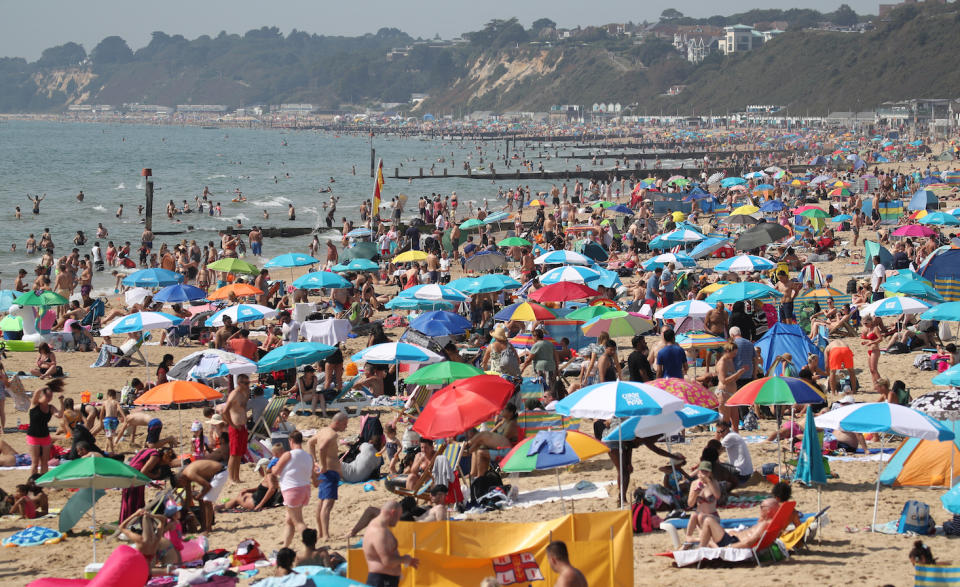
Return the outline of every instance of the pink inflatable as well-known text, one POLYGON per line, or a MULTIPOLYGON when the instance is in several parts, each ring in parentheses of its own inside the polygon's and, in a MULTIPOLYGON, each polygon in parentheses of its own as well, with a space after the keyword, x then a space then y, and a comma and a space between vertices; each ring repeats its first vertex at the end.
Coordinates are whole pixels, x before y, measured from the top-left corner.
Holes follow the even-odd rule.
POLYGON ((139 551, 128 545, 119 545, 106 560, 101 570, 93 580, 78 579, 42 578, 30 583, 27 587, 143 587, 149 579, 150 575, 148 566, 146 561, 139 551))

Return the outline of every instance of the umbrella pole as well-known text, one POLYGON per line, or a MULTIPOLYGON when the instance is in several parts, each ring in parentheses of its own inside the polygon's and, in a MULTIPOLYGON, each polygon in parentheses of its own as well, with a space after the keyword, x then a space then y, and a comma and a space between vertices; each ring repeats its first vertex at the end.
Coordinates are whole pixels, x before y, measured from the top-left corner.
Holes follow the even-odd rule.
MULTIPOLYGON (((955 451, 954 447, 951 447, 950 479, 949 486, 952 490, 954 482, 954 455, 955 451)), ((953 430, 956 437, 957 431, 957 420, 953 420, 953 430)), ((955 443, 957 441, 951 441, 955 443)))
POLYGON ((558 492, 559 492, 563 515, 566 515, 566 510, 562 492, 562 488, 560 482, 559 472, 559 468, 555 468, 555 470, 558 486, 558 492))
MULTIPOLYGON (((782 425, 782 410, 777 410, 776 427, 777 448, 778 456, 778 462, 777 477, 780 478, 782 474, 782 451, 780 433, 782 425)), ((775 409, 779 407, 775 405, 775 409)))
POLYGON ((93 489, 91 495, 92 508, 93 528, 92 536, 93 546, 93 561, 95 564, 97 560, 96 551, 96 544, 97 540, 96 536, 97 532, 96 513, 96 489, 93 489))
POLYGON ((618 461, 619 465, 618 470, 618 508, 622 509, 624 505, 623 500, 623 491, 624 473, 623 475, 624 468, 622 444, 622 421, 620 426, 618 426, 618 448, 619 456, 618 461))
POLYGON ((870 530, 875 532, 877 521, 879 493, 880 489, 880 476, 882 468, 883 459, 882 459, 884 447, 884 439, 881 433, 881 449, 879 455, 875 495, 875 499, 873 517, 873 523, 870 530))

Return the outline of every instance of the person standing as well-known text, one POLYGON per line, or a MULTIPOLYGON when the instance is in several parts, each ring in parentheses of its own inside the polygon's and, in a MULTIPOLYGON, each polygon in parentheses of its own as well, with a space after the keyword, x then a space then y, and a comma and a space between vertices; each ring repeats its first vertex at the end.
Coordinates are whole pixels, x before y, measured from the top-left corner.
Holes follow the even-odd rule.
POLYGON ((558 361, 556 350, 553 343, 544 340, 543 330, 537 329, 533 333, 534 343, 531 348, 530 353, 521 368, 521 374, 532 363, 536 374, 544 378, 545 382, 547 388, 552 388, 556 379, 558 361))
POLYGON ((884 298, 884 293, 881 288, 886 280, 886 269, 882 262, 880 257, 877 255, 873 257, 874 268, 871 275, 871 284, 872 296, 871 301, 877 301, 884 298))
POLYGON ((309 448, 312 455, 316 455, 319 502, 316 515, 321 540, 330 540, 330 515, 338 497, 338 487, 341 477, 341 466, 338 456, 338 434, 346 429, 348 421, 347 413, 339 412, 333 416, 330 424, 319 432, 310 442, 309 448))
POLYGON ((688 369, 686 353, 680 346, 676 344, 674 331, 671 329, 665 329, 662 336, 664 345, 658 352, 656 357, 657 373, 657 378, 671 377, 683 379, 688 369))
POLYGON ((277 476, 286 512, 286 517, 285 521, 286 531, 283 547, 288 548, 292 542, 295 533, 301 533, 306 526, 303 517, 303 507, 308 504, 310 497, 310 486, 314 477, 314 461, 312 456, 302 448, 303 439, 301 432, 294 430, 288 437, 291 449, 281 455, 271 471, 277 476))
POLYGON ((796 319, 794 312, 794 299, 802 287, 801 283, 788 280, 788 273, 782 270, 777 273, 777 281, 776 288, 783 296, 781 300, 779 315, 779 320, 785 323, 796 324, 796 319))
POLYGON ((753 343, 742 336, 740 328, 736 326, 732 326, 729 330, 729 335, 736 347, 736 355, 734 361, 734 370, 742 372, 738 377, 736 384, 738 389, 754 379, 755 371, 755 348, 753 343))
POLYGON ((646 382, 653 379, 653 372, 647 356, 649 352, 645 339, 642 335, 635 335, 632 340, 632 346, 633 350, 628 357, 627 362, 629 377, 630 381, 637 382, 646 382))
POLYGON ((248 450, 247 411, 247 403, 250 396, 249 375, 240 373, 237 377, 237 385, 228 395, 223 412, 224 421, 228 425, 229 443, 229 453, 228 466, 230 481, 240 484, 240 468, 242 459, 248 450))
POLYGON ((674 302, 675 286, 675 277, 674 275, 675 263, 668 263, 662 273, 660 277, 661 288, 663 292, 663 305, 668 306, 674 302))
POLYGON ((378 516, 372 520, 365 530, 362 544, 363 552, 368 568, 367 585, 378 587, 393 587, 399 585, 403 564, 416 569, 420 561, 411 555, 400 555, 396 538, 393 534, 391 528, 395 527, 400 518, 402 510, 398 501, 390 500, 382 507, 378 516))
POLYGON ((31 406, 29 410, 29 423, 26 436, 26 442, 30 447, 31 461, 31 475, 38 474, 42 475, 47 472, 52 443, 49 428, 49 423, 52 417, 59 414, 58 410, 51 402, 54 393, 59 393, 63 391, 64 384, 62 379, 54 379, 47 382, 45 386, 34 392, 31 399, 31 406))

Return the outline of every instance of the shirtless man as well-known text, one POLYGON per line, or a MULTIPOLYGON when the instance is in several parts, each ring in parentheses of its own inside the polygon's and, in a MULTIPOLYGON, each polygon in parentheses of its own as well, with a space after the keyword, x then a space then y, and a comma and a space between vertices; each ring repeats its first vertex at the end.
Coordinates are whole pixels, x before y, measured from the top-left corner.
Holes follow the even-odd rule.
MULTIPOLYGON (((444 521, 448 520, 448 513, 445 501, 449 489, 441 483, 430 488, 430 499, 431 507, 425 512, 419 515, 415 512, 409 513, 413 517, 413 521, 423 522, 444 521)), ((368 526, 370 522, 380 514, 381 509, 371 506, 362 513, 360 518, 354 526, 350 533, 349 537, 354 537, 362 530, 368 526)))
POLYGON ((554 587, 587 587, 588 584, 582 572, 571 565, 568 552, 566 545, 563 541, 552 541, 546 549, 547 559, 552 571, 557 574, 557 579, 554 583, 554 587))
POLYGON ((779 311, 779 321, 787 323, 796 323, 796 318, 794 314, 794 300, 797 294, 802 289, 802 284, 798 282, 791 282, 788 278, 787 272, 782 270, 777 273, 777 281, 776 288, 783 294, 779 311))
POLYGON ((267 306, 270 288, 269 281, 269 271, 266 269, 261 269, 260 273, 257 276, 254 281, 254 287, 260 289, 262 293, 257 295, 257 304, 267 306))
POLYGON ((431 283, 435 284, 439 283, 440 278, 439 267, 439 259, 435 252, 431 251, 426 258, 426 264, 429 277, 431 283))
POLYGON ((714 335, 722 338, 726 338, 728 316, 724 306, 723 302, 718 301, 714 309, 709 310, 704 319, 704 326, 707 332, 714 335))
POLYGON ((114 440, 120 422, 124 420, 124 416, 117 398, 118 392, 114 389, 107 390, 107 397, 100 409, 99 414, 107 442, 107 453, 115 453, 114 440))
POLYGON ((336 247, 332 241, 327 241, 327 255, 326 264, 328 268, 338 263, 338 251, 336 247))
POLYGON ((28 286, 24 281, 24 279, 27 275, 27 271, 22 268, 18 270, 18 275, 15 281, 13 289, 18 292, 25 292, 28 290, 28 286))
POLYGON ((706 517, 701 520, 702 525, 700 547, 722 547, 729 546, 737 548, 750 548, 759 542, 770 523, 779 506, 775 498, 770 497, 764 500, 760 505, 761 514, 756 524, 742 531, 725 531, 716 517, 706 517))
POLYGON ((838 373, 841 369, 845 370, 850 380, 850 386, 855 394, 858 388, 858 383, 854 367, 854 359, 852 350, 843 342, 839 340, 833 340, 825 347, 824 352, 826 358, 828 373, 828 388, 830 392, 839 394, 838 373))
POLYGON ((28 237, 25 243, 25 249, 27 254, 30 255, 35 254, 37 250, 37 242, 32 232, 28 237))
POLYGON ((218 349, 224 349, 226 342, 238 329, 233 325, 232 320, 229 316, 223 316, 223 326, 216 331, 214 335, 214 347, 218 349))
POLYGON ((330 515, 338 496, 338 487, 341 476, 341 466, 338 453, 338 434, 346 429, 349 417, 343 412, 339 412, 333 416, 330 424, 324 428, 308 442, 308 452, 313 456, 318 468, 318 477, 319 483, 318 494, 319 502, 316 515, 321 540, 330 540, 330 515))
POLYGON ((184 507, 189 510, 193 499, 197 499, 200 503, 201 509, 201 532, 206 533, 212 531, 213 515, 213 507, 227 482, 228 472, 221 461, 208 458, 203 458, 192 462, 183 468, 178 477, 178 487, 185 489, 185 500, 184 507), (200 492, 194 496, 192 489, 193 482, 200 486, 200 492))
POLYGON ((239 374, 237 378, 237 387, 228 395, 223 412, 223 418, 228 427, 230 451, 228 465, 230 481, 240 484, 240 470, 241 462, 248 449, 247 412, 247 405, 250 395, 250 380, 248 374, 239 374))
POLYGON ((418 568, 419 560, 410 555, 399 555, 397 539, 392 533, 391 528, 396 526, 401 514, 401 508, 398 502, 391 500, 382 507, 380 513, 368 526, 363 536, 363 551, 368 567, 367 585, 382 587, 394 587, 399 585, 402 565, 414 568, 418 568))
POLYGON ((521 272, 524 280, 528 280, 533 277, 534 269, 534 258, 530 248, 524 248, 521 260, 521 272))

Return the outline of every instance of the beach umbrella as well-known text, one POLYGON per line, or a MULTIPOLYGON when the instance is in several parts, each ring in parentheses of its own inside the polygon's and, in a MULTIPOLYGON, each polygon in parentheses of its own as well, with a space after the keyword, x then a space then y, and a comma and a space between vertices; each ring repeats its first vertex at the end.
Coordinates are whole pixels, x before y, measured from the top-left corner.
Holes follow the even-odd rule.
POLYGON ((353 260, 363 259, 366 260, 371 260, 378 256, 380 252, 377 248, 376 243, 370 242, 358 242, 340 253, 339 260, 342 263, 348 263, 353 260))
POLYGON ((766 271, 774 269, 777 264, 765 258, 751 255, 739 255, 725 260, 720 263, 715 267, 715 271, 753 272, 758 271, 766 271))
POLYGON ((822 287, 806 291, 802 293, 795 298, 795 303, 799 304, 802 303, 812 303, 826 304, 829 299, 833 299, 836 303, 847 303, 851 296, 831 287, 822 287))
POLYGON ((618 205, 611 207, 609 211, 621 214, 628 215, 634 215, 634 211, 630 209, 630 208, 623 204, 618 204, 618 205))
POLYGON ((562 319, 567 320, 585 322, 590 321, 599 316, 612 311, 612 309, 603 305, 598 305, 594 306, 585 306, 577 309, 565 315, 562 319))
POLYGON ((608 419, 615 417, 626 417, 653 414, 668 413, 683 408, 682 400, 659 388, 645 383, 622 381, 611 381, 592 385, 579 389, 558 402, 556 406, 557 413, 567 416, 583 418, 608 419))
MULTIPOLYGON (((573 245, 574 251, 579 253, 589 258, 593 261, 599 263, 607 261, 609 257, 608 252, 598 243, 585 239, 579 239, 574 241, 573 245)), ((595 264, 593 267, 597 268, 595 264)))
POLYGON ((475 218, 471 218, 460 224, 459 227, 462 230, 468 230, 484 226, 484 222, 480 220, 475 218))
POLYGON ((829 213, 819 208, 811 207, 799 213, 799 215, 808 218, 816 218, 820 219, 829 217, 829 213))
POLYGON ((768 405, 818 404, 826 400, 823 395, 811 383, 799 378, 771 376, 757 379, 743 386, 727 401, 727 405, 768 405))
POLYGON ((433 311, 424 313, 409 323, 409 328, 430 336, 446 336, 462 334, 466 332, 472 328, 472 323, 464 317, 452 312, 442 311, 433 311))
POLYGON ((498 212, 488 215, 483 221, 484 224, 487 225, 500 222, 506 220, 510 219, 511 214, 507 212, 498 212))
POLYGON ((861 316, 876 316, 880 317, 885 316, 915 314, 923 313, 929 309, 931 305, 911 297, 902 296, 882 299, 871 303, 860 309, 861 316))
POLYGON ((698 242, 702 241, 708 237, 695 230, 684 228, 678 228, 674 230, 660 235, 661 240, 665 243, 669 243, 678 244, 698 242))
POLYGON ((333 346, 317 342, 293 342, 277 347, 266 354, 257 362, 257 371, 261 373, 291 369, 318 362, 333 354, 337 349, 333 346))
MULTIPOLYGON (((907 407, 884 402, 852 404, 830 411, 815 418, 816 428, 839 429, 855 433, 875 433, 880 435, 882 456, 885 441, 884 434, 896 434, 902 436, 938 441, 953 440, 955 436, 953 432, 937 421, 925 414, 907 407)), ((882 458, 878 460, 877 478, 872 528, 876 529, 876 522, 880 485, 882 458)))
POLYGON ((648 382, 648 383, 665 391, 679 398, 687 404, 707 408, 714 408, 718 406, 718 401, 715 395, 698 382, 679 378, 661 378, 648 382))
POLYGON ((779 224, 770 222, 763 222, 744 231, 737 239, 734 246, 738 250, 753 250, 776 241, 785 237, 790 234, 788 229, 779 224))
MULTIPOLYGON (((531 333, 526 332, 509 339, 510 344, 516 348, 529 349, 535 344, 536 340, 531 333)), ((555 349, 559 350, 563 347, 553 338, 548 336, 544 336, 543 340, 552 345, 555 349)))
POLYGON ((14 300, 21 295, 21 292, 13 290, 0 290, 0 312, 5 312, 9 310, 10 306, 14 304, 14 300))
POLYGON ((720 187, 729 189, 734 186, 747 184, 747 180, 743 178, 734 176, 725 178, 720 181, 720 187))
POLYGON ((139 471, 121 461, 111 458, 94 455, 89 457, 67 461, 46 473, 35 481, 38 486, 60 489, 90 489, 93 526, 92 538, 93 546, 93 561, 96 562, 97 525, 96 518, 96 490, 133 487, 145 485, 153 481, 139 471))
POLYGON ((827 483, 826 471, 823 462, 822 443, 816 429, 813 410, 809 408, 806 412, 806 421, 801 444, 801 448, 794 474, 793 480, 808 485, 817 484, 817 494, 818 500, 817 509, 820 510, 822 485, 827 483))
POLYGON ((522 284, 509 276, 501 274, 486 274, 475 277, 466 277, 451 281, 448 286, 464 293, 470 294, 489 293, 498 292, 507 289, 515 289, 523 286, 522 284))
POLYGON ((484 422, 500 412, 514 393, 513 384, 497 375, 480 374, 450 383, 433 394, 427 402, 412 427, 422 438, 435 439, 450 438, 484 422))
POLYGON ((206 292, 199 288, 191 285, 181 284, 174 284, 165 287, 153 295, 153 300, 157 302, 172 303, 180 303, 197 300, 201 300, 206 298, 206 292))
POLYGON ((335 272, 358 272, 379 271, 379 263, 363 258, 358 258, 352 260, 345 264, 341 262, 330 269, 335 272))
POLYGON ((720 220, 722 223, 730 225, 755 225, 763 221, 759 218, 748 215, 731 215, 720 220))
POLYGON ((67 304, 69 300, 58 294, 49 290, 38 291, 34 290, 20 294, 14 301, 14 305, 25 306, 41 307, 48 306, 57 306, 67 304))
POLYGON ((931 383, 935 385, 947 385, 955 387, 960 387, 960 365, 955 365, 936 375, 932 378, 931 383))
POLYGON ((613 310, 596 317, 580 327, 586 336, 595 337, 603 332, 607 332, 611 338, 632 336, 645 333, 654 329, 654 323, 647 318, 635 313, 613 310))
POLYGON ((252 275, 259 275, 259 270, 256 266, 237 258, 226 257, 207 265, 207 268, 211 270, 229 273, 236 273, 252 275))
POLYGON ((750 299, 772 298, 779 298, 783 295, 777 290, 769 286, 759 283, 753 282, 739 282, 729 284, 722 287, 708 296, 704 301, 709 304, 715 304, 718 302, 729 304, 750 299))
POLYGON ((232 297, 240 298, 259 295, 264 292, 260 289, 250 284, 239 282, 235 282, 227 285, 218 289, 206 297, 211 300, 225 300, 232 297))
POLYGON ((397 342, 390 342, 374 345, 352 355, 351 360, 357 363, 365 362, 372 364, 428 363, 438 362, 445 359, 431 351, 413 344, 397 342))
POLYGON ((717 411, 695 405, 687 404, 681 409, 673 412, 656 415, 634 416, 623 420, 618 426, 607 431, 602 440, 606 442, 616 442, 620 439, 628 441, 638 438, 644 438, 660 436, 671 436, 687 428, 709 424, 719 420, 720 416, 717 411))
POLYGON ((538 302, 559 302, 590 298, 599 296, 599 292, 581 283, 571 282, 558 282, 538 289, 528 296, 530 300, 538 302))
POLYGON ((936 231, 928 226, 912 224, 913 225, 906 225, 895 228, 892 234, 896 236, 901 236, 924 237, 936 235, 936 231))
POLYGON ((181 359, 170 368, 167 374, 168 379, 182 380, 195 379, 206 379, 230 375, 257 373, 257 363, 241 355, 218 349, 205 349, 190 354, 181 359))
POLYGON ((746 204, 748 205, 743 205, 736 208, 730 212, 730 216, 743 215, 751 215, 761 210, 759 208, 751 204, 746 204))
POLYGON ((426 252, 418 250, 412 250, 412 249, 396 255, 393 259, 393 263, 401 263, 416 262, 425 260, 429 256, 426 252))
POLYGON ((727 342, 726 339, 701 331, 689 331, 676 335, 676 343, 682 348, 687 350, 696 349, 709 349, 718 348, 727 342))
POLYGON ((571 265, 586 265, 588 266, 593 264, 593 260, 586 256, 573 251, 563 250, 557 250, 538 256, 534 261, 535 264, 548 264, 571 265))
POLYGON ((303 275, 292 282, 293 287, 299 289, 342 289, 351 287, 351 283, 340 275, 329 271, 316 271, 303 275))
POLYGON ((654 315, 655 318, 664 320, 691 317, 703 318, 714 307, 707 303, 699 300, 683 300, 685 301, 676 302, 658 310, 654 315))
POLYGON ((547 206, 547 202, 545 200, 541 199, 534 199, 529 202, 528 206, 535 207, 545 207, 547 206))
POLYGON ((769 200, 760 205, 760 211, 765 213, 778 212, 782 210, 786 207, 782 201, 778 200, 769 200))
POLYGON ((265 306, 254 304, 239 304, 224 309, 217 312, 208 318, 205 322, 205 326, 210 327, 219 326, 223 326, 223 318, 227 317, 231 318, 234 324, 270 319, 277 315, 277 310, 265 306))
POLYGON ((348 238, 360 238, 372 235, 371 229, 364 227, 358 227, 346 233, 344 236, 348 238))
POLYGON ((894 278, 883 283, 883 288, 887 295, 907 295, 913 297, 936 302, 940 302, 944 301, 943 296, 927 282, 905 278, 894 278))
POLYGON ((512 448, 502 459, 500 465, 501 471, 505 473, 529 472, 536 470, 555 470, 564 514, 565 508, 559 474, 559 469, 609 452, 609 447, 582 432, 562 430, 539 431, 535 436, 525 438, 512 448))
POLYGON ((387 309, 412 310, 421 310, 425 309, 432 310, 437 310, 441 309, 448 310, 453 308, 453 302, 435 301, 412 298, 396 297, 389 301, 383 306, 387 309))
POLYGON ((144 406, 164 406, 177 405, 178 421, 178 448, 182 446, 182 420, 181 409, 182 404, 189 404, 210 401, 215 401, 223 399, 223 395, 219 392, 208 386, 198 382, 190 381, 175 380, 153 387, 134 400, 134 404, 144 406))
POLYGON ((555 268, 548 271, 540 276, 540 283, 544 285, 550 285, 558 283, 572 283, 587 284, 599 280, 601 276, 600 271, 588 267, 568 265, 555 268))
POLYGON ((139 287, 156 288, 184 282, 184 276, 179 273, 159 268, 152 268, 139 270, 125 277, 122 281, 123 285, 139 287))
POLYGON ((709 237, 697 244, 689 254, 692 258, 697 259, 707 256, 718 250, 731 244, 730 240, 726 238, 714 237, 709 237))
POLYGON ((848 214, 841 214, 831 218, 831 221, 836 222, 841 222, 848 221, 852 220, 852 216, 848 214))
POLYGON ((643 263, 642 266, 644 269, 651 270, 661 267, 665 267, 668 263, 673 263, 678 266, 688 268, 696 266, 696 260, 689 256, 681 253, 663 253, 652 258, 643 263))
POLYGON ((145 331, 170 328, 181 323, 184 319, 162 312, 138 312, 115 319, 101 330, 101 335, 108 336, 116 334, 145 331))
POLYGON ((267 261, 264 265, 265 268, 288 268, 306 266, 317 264, 321 261, 309 255, 301 253, 291 253, 282 254, 267 261))
POLYGON ((619 275, 616 271, 598 268, 598 272, 600 273, 600 279, 592 284, 597 287, 606 287, 615 289, 623 285, 619 275))
POLYGON ((421 284, 404 290, 399 293, 398 297, 419 299, 431 301, 438 301, 461 302, 465 301, 470 297, 463 293, 449 286, 438 284, 421 284))
POLYGON ((960 219, 951 214, 937 211, 929 213, 919 220, 919 224, 924 225, 934 225, 938 226, 953 225, 960 225, 960 219))
POLYGON ((944 508, 949 512, 955 514, 960 514, 960 486, 958 486, 941 496, 941 502, 944 508))
POLYGON ((452 361, 445 361, 421 367, 403 380, 409 385, 444 385, 478 375, 485 374, 482 370, 469 364, 452 361))
POLYGON ((469 271, 484 272, 488 272, 503 266, 508 262, 509 258, 504 254, 494 251, 483 251, 475 254, 465 261, 464 268, 469 271))
POLYGON ((719 183, 724 177, 724 172, 717 172, 710 175, 707 180, 707 184, 712 184, 719 183))
MULTIPOLYGON (((926 393, 913 400, 910 405, 911 408, 926 414, 931 417, 937 420, 944 421, 948 420, 953 421, 960 420, 960 389, 951 389, 947 390, 938 390, 926 393)), ((955 368, 952 368, 943 373, 947 373, 955 368)))
POLYGON ((529 241, 519 237, 509 237, 502 240, 497 243, 498 246, 503 247, 524 246, 531 247, 534 245, 529 241))
POLYGON ((960 301, 955 302, 947 302, 939 304, 927 310, 918 317, 921 319, 926 320, 949 321, 960 321, 960 301))

